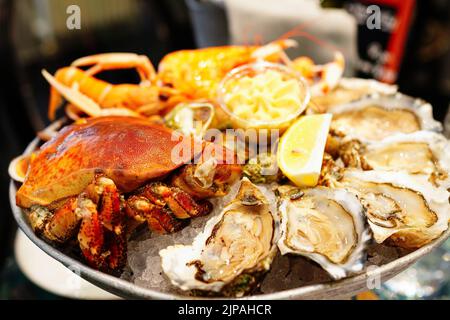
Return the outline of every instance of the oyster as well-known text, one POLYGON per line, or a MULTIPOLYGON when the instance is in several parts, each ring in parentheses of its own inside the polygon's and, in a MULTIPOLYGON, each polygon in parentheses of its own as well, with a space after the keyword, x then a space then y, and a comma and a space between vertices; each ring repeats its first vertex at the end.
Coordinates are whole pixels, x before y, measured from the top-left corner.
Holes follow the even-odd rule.
POLYGON ((336 88, 328 94, 312 98, 312 102, 326 109, 322 112, 325 112, 334 106, 355 101, 367 96, 376 94, 391 95, 397 93, 397 86, 383 83, 370 79, 348 78, 342 78, 336 88))
POLYGON ((341 157, 347 166, 356 167, 362 169, 369 169, 389 171, 404 171, 411 174, 424 174, 430 177, 431 181, 440 185, 449 187, 450 157, 450 143, 443 135, 429 131, 420 131, 410 134, 398 134, 387 138, 381 141, 364 146, 356 141, 351 141, 345 144, 341 150, 341 157))
POLYGON ((371 238, 364 214, 364 208, 354 194, 342 189, 332 189, 321 187, 301 190, 288 186, 281 186, 280 190, 282 197, 279 208, 281 216, 281 234, 277 245, 283 255, 288 253, 305 256, 316 262, 334 278, 339 279, 363 269, 366 244, 371 238))
POLYGON ((207 130, 210 126, 215 113, 215 108, 211 103, 205 102, 190 102, 188 103, 180 103, 166 115, 164 119, 167 126, 171 128, 179 131, 186 135, 194 135, 195 137, 202 138, 207 130))
POLYGON ((426 103, 421 100, 412 98, 404 95, 398 94, 394 96, 370 97, 352 103, 344 104, 332 108, 328 111, 333 113, 333 120, 331 126, 331 131, 340 136, 344 136, 348 139, 357 139, 363 142, 374 141, 378 141, 397 133, 411 133, 422 130, 431 131, 442 131, 442 125, 433 119, 432 110, 431 105, 426 103))
POLYGON ((163 270, 170 280, 172 284, 184 290, 196 290, 219 293, 226 296, 241 296, 251 292, 258 284, 259 278, 270 269, 270 265, 276 253, 275 236, 275 221, 270 210, 270 204, 259 188, 252 184, 248 179, 244 178, 239 189, 236 199, 227 205, 220 214, 210 219, 206 225, 204 231, 198 235, 190 246, 178 245, 172 246, 160 251, 163 270))
POLYGON ((375 239, 379 244, 387 240, 393 244, 405 248, 418 248, 438 237, 447 229, 450 215, 449 193, 444 187, 437 187, 430 183, 426 175, 412 175, 401 172, 365 171, 347 170, 339 184, 357 195, 366 209, 366 214, 375 239))

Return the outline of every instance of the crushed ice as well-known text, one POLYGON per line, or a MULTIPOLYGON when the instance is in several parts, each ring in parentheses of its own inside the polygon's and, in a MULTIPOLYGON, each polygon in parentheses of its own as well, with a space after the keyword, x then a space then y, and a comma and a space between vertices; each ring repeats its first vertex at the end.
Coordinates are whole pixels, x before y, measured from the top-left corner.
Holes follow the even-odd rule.
MULTIPOLYGON (((152 233, 145 228, 143 232, 128 242, 128 262, 122 278, 142 287, 158 291, 185 295, 187 294, 171 285, 169 281, 163 273, 159 251, 171 245, 178 244, 191 245, 193 240, 203 229, 209 219, 221 212, 223 208, 236 197, 240 182, 234 185, 226 196, 211 200, 214 210, 209 216, 192 219, 189 226, 178 232, 167 235, 152 233)), ((279 253, 272 263, 271 269, 261 283, 261 293, 270 293, 323 282, 332 281, 327 273, 316 264, 302 257, 288 256, 281 256, 279 253)), ((380 265, 392 261, 405 254, 391 247, 376 245, 368 249, 368 264, 380 265)), ((271 190, 274 186, 264 185, 258 185, 271 204, 271 211, 276 213, 276 199, 274 194, 271 190)))
POLYGON ((159 251, 171 245, 178 244, 188 245, 192 243, 194 238, 202 231, 207 221, 212 217, 220 213, 224 206, 234 199, 236 196, 240 183, 236 183, 231 188, 229 193, 224 197, 211 200, 214 209, 209 216, 192 219, 189 226, 178 232, 166 235, 161 235, 147 231, 143 234, 128 242, 128 265, 122 277, 129 280, 142 287, 156 290, 166 292, 180 293, 180 291, 172 286, 164 274, 161 265, 161 259, 159 255, 159 251))

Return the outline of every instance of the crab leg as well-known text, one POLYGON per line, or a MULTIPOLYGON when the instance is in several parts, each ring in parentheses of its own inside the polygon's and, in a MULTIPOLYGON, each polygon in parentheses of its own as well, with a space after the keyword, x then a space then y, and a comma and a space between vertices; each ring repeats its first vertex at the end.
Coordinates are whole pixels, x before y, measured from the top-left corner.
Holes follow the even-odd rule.
POLYGON ((208 201, 202 202, 197 202, 188 194, 179 188, 175 187, 169 187, 163 184, 157 183, 147 185, 143 189, 141 195, 150 199, 155 203, 161 206, 167 205, 176 217, 180 219, 187 219, 193 217, 202 216, 207 214, 212 210, 211 205, 208 201))
POLYGON ((135 196, 130 197, 127 202, 126 211, 129 216, 140 222, 147 222, 151 230, 162 234, 175 232, 180 230, 187 225, 187 221, 185 221, 175 218, 169 210, 153 203, 150 200, 143 196, 135 196))
POLYGON ((77 198, 70 198, 62 207, 55 211, 54 215, 47 225, 44 232, 45 235, 48 239, 62 243, 66 241, 74 235, 80 222, 80 217, 76 214, 77 202, 77 198))
POLYGON ((87 261, 98 268, 108 268, 114 270, 118 265, 123 263, 125 256, 125 217, 121 210, 120 197, 119 192, 111 179, 101 176, 97 176, 94 181, 86 188, 86 192, 80 196, 79 204, 81 213, 83 219, 78 236, 80 247, 87 261))
POLYGON ((151 230, 161 233, 169 233, 177 231, 183 228, 187 223, 188 218, 200 216, 208 214, 212 209, 212 205, 206 201, 196 202, 190 195, 179 188, 167 186, 161 183, 150 183, 139 190, 137 194, 128 198, 126 205, 126 213, 135 220, 141 222, 147 222, 151 230))
POLYGON ((149 229, 158 233, 162 234, 167 233, 166 229, 162 226, 160 222, 150 213, 155 206, 149 202, 151 201, 143 197, 133 196, 127 200, 126 209, 125 209, 128 216, 134 220, 141 223, 147 222, 149 229))
POLYGON ((74 235, 80 222, 80 216, 76 213, 77 203, 77 198, 74 197, 69 199, 59 208, 53 213, 45 207, 37 206, 32 207, 29 213, 29 217, 31 225, 35 232, 41 233, 48 239, 59 243, 63 243, 74 235))
POLYGON ((96 205, 89 199, 82 199, 80 208, 82 213, 83 218, 78 235, 78 241, 83 255, 89 264, 97 268, 104 265, 104 256, 102 256, 102 250, 104 243, 104 232, 100 217, 97 211, 96 205))
POLYGON ((98 204, 98 209, 103 226, 110 231, 111 231, 118 235, 122 234, 124 227, 124 217, 121 210, 120 205, 120 198, 119 193, 114 183, 109 179, 104 178, 100 178, 98 183, 102 183, 105 185, 102 185, 103 189, 98 204))
POLYGON ((93 55, 77 59, 71 65, 76 67, 94 65, 86 71, 88 75, 93 76, 101 71, 119 69, 136 68, 140 76, 142 83, 152 82, 156 76, 155 70, 147 56, 130 53, 107 53, 101 54, 93 55))
POLYGON ((109 252, 107 259, 108 263, 109 270, 121 270, 125 263, 126 259, 126 237, 124 233, 118 235, 113 233, 108 233, 110 234, 106 234, 106 238, 105 242, 109 252))
POLYGON ((198 178, 196 174, 199 164, 189 164, 184 166, 177 174, 172 177, 172 184, 177 187, 183 190, 190 195, 198 199, 202 199, 210 197, 223 196, 228 192, 228 188, 242 176, 242 167, 236 163, 234 164, 219 164, 210 170, 213 172, 207 174, 212 176, 211 181, 211 185, 204 185, 198 178))

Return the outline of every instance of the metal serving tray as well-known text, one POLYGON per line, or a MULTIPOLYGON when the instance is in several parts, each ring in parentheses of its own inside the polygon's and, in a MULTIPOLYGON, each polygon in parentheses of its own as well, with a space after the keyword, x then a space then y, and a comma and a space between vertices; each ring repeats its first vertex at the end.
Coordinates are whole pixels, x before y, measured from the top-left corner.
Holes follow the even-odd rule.
MULTIPOLYGON (((383 283, 409 267, 422 257, 428 254, 435 248, 440 246, 450 235, 450 227, 446 232, 432 242, 413 252, 380 267, 371 269, 363 273, 337 281, 327 283, 304 286, 292 289, 269 294, 256 295, 240 298, 249 300, 260 299, 334 299, 338 298, 349 297, 363 291, 368 290, 367 284, 370 279, 380 278, 383 283)), ((11 181, 9 190, 10 194, 10 203, 14 217, 20 228, 30 240, 51 257, 58 261, 71 270, 76 270, 82 278, 107 291, 124 298, 139 299, 203 299, 198 297, 192 297, 160 292, 144 288, 127 281, 93 269, 83 263, 64 253, 38 237, 34 233, 24 213, 15 203, 15 196, 17 188, 15 181, 11 181)), ((39 139, 35 138, 30 144, 23 154, 27 154, 34 150, 39 143, 39 139)))

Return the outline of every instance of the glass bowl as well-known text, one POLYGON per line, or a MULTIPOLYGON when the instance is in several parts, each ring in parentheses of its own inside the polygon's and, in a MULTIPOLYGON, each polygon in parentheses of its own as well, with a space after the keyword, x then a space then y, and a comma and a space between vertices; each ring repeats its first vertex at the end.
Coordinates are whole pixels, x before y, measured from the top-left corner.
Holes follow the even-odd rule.
POLYGON ((221 108, 230 119, 231 126, 236 129, 278 129, 283 131, 289 127, 292 123, 306 108, 310 100, 310 94, 308 86, 306 82, 301 75, 285 66, 280 64, 265 62, 256 62, 238 67, 229 72, 224 78, 219 85, 218 92, 218 102, 221 108), (295 80, 300 88, 299 93, 299 101, 298 108, 282 116, 269 120, 265 120, 246 118, 240 116, 230 109, 226 102, 227 89, 229 82, 238 80, 247 77, 251 78, 264 73, 268 71, 274 71, 282 75, 282 80, 295 80))

